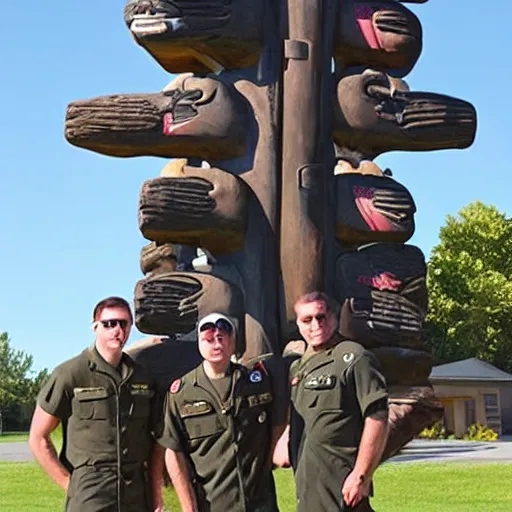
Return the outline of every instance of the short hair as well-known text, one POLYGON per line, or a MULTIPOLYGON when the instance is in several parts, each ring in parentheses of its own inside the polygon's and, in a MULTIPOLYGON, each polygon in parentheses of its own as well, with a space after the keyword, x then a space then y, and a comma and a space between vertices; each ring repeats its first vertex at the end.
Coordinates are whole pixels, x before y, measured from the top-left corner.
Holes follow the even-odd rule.
POLYGON ((104 299, 97 303, 93 311, 93 321, 97 321, 101 314, 104 309, 111 308, 122 308, 127 310, 130 317, 130 321, 133 325, 133 317, 131 309, 129 303, 124 299, 120 297, 115 296, 111 296, 104 299))
POLYGON ((320 302, 324 303, 327 312, 329 312, 335 315, 338 308, 338 306, 332 298, 325 293, 320 291, 312 291, 301 296, 296 302, 294 306, 295 312, 298 305, 303 304, 308 304, 314 302, 320 302))

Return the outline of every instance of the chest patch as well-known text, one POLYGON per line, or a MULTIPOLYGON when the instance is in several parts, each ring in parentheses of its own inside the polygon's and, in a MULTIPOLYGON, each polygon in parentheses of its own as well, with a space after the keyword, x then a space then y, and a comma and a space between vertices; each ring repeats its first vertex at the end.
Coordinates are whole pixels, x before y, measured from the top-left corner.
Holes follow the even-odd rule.
POLYGON ((180 413, 182 418, 194 416, 198 416, 209 413, 213 410, 213 406, 205 401, 197 401, 193 402, 189 402, 182 405, 180 409, 180 413))
POLYGON ((131 384, 130 386, 130 390, 132 395, 141 395, 148 396, 150 393, 149 385, 147 384, 131 384))
POLYGON ((255 370, 251 372, 249 376, 249 379, 251 383, 258 383, 262 381, 262 375, 261 371, 257 370, 255 370))
POLYGON ((264 404, 272 402, 272 395, 269 391, 265 393, 258 394, 247 396, 247 400, 249 407, 254 407, 260 405, 264 405, 264 404))
POLYGON ((335 387, 336 381, 336 375, 320 375, 318 376, 314 376, 308 377, 304 384, 304 388, 307 389, 317 390, 332 389, 335 387))

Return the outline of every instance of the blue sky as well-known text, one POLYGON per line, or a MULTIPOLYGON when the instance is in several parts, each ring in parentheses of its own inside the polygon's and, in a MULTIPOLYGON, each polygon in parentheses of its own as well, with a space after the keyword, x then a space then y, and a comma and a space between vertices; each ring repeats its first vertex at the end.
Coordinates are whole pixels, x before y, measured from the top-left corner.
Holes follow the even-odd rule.
MULTIPOLYGON (((8 331, 14 347, 33 354, 36 368, 52 367, 78 352, 93 340, 90 315, 94 304, 104 296, 116 294, 132 300, 135 283, 142 277, 139 268, 139 250, 146 243, 137 227, 137 204, 141 183, 158 175, 166 160, 151 158, 119 159, 102 156, 70 146, 63 137, 65 112, 68 102, 100 95, 126 92, 157 92, 173 79, 133 42, 122 18, 124 0, 56 0, 47 3, 5 2, 1 9, 4 22, 0 36, 2 72, 0 83, 3 117, 0 127, 0 181, 1 199, 0 232, 3 242, 0 257, 0 332, 8 331)), ((512 107, 507 94, 512 80, 510 62, 510 2, 495 0, 488 5, 474 0, 432 0, 424 5, 408 6, 420 17, 424 32, 424 51, 413 72, 406 78, 412 90, 422 90, 452 95, 473 102, 478 112, 477 138, 471 149, 420 153, 388 153, 376 161, 392 169, 395 177, 409 188, 417 204, 416 233, 411 241, 428 255, 447 216, 475 199, 494 204, 510 216, 511 210, 508 150, 512 143, 510 134, 512 107)), ((142 336, 133 330, 131 340, 142 336)))

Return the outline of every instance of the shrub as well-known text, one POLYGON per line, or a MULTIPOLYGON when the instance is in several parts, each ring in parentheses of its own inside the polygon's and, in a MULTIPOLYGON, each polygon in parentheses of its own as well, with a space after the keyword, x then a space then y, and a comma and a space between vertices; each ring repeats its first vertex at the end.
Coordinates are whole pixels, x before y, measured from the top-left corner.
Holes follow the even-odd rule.
POLYGON ((438 421, 431 426, 426 428, 421 432, 419 433, 417 437, 423 439, 447 439, 447 434, 446 430, 442 421, 438 421))
POLYGON ((486 426, 477 423, 472 425, 468 428, 467 433, 463 437, 464 440, 475 441, 496 441, 498 438, 498 433, 492 429, 486 426))

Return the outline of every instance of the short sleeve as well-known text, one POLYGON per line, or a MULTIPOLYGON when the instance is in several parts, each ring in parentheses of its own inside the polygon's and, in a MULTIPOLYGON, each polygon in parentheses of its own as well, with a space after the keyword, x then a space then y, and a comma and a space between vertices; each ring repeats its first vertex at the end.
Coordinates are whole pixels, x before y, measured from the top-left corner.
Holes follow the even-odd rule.
POLYGON ((62 421, 70 417, 71 413, 71 403, 73 394, 72 387, 67 381, 62 370, 56 369, 49 377, 40 390, 37 400, 38 405, 47 413, 58 418, 62 421))
POLYGON ((180 418, 177 411, 177 406, 174 398, 175 394, 167 393, 164 402, 164 416, 163 427, 160 434, 157 438, 157 442, 166 448, 176 451, 184 451, 184 436, 180 418))
MULTIPOLYGON (((387 407, 387 400, 388 394, 386 382, 381 370, 380 365, 376 357, 369 352, 365 351, 353 364, 349 369, 349 373, 352 379, 355 390, 356 397, 363 417, 365 417, 369 407, 377 403, 383 404, 383 407, 387 407)), ((376 412, 373 407, 373 412, 376 412)))

